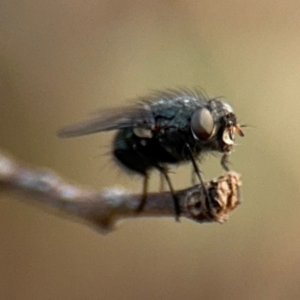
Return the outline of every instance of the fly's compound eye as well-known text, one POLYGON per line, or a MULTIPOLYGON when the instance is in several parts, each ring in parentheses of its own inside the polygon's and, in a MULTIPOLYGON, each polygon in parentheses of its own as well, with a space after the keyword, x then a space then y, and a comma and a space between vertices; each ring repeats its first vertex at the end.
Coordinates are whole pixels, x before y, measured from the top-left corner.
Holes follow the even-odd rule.
POLYGON ((198 108, 193 114, 191 120, 191 124, 190 124, 192 132, 195 138, 201 140, 208 140, 214 134, 215 130, 215 123, 212 115, 210 111, 206 108, 198 108))

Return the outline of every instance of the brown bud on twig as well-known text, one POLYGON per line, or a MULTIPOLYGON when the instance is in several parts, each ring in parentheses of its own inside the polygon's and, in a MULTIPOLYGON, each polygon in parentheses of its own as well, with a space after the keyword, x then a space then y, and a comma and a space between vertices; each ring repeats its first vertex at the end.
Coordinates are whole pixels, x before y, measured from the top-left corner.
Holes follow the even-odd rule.
MULTIPOLYGON (((167 192, 159 193, 148 193, 147 202, 142 212, 137 213, 136 210, 139 204, 141 198, 141 194, 132 194, 125 190, 118 188, 111 187, 101 192, 83 188, 73 184, 68 183, 53 172, 43 169, 29 167, 18 163, 14 160, 0 153, 0 192, 11 192, 17 195, 23 199, 28 199, 28 196, 37 202, 52 206, 73 216, 77 216, 81 220, 87 221, 98 228, 107 230, 113 228, 115 221, 125 218, 142 217, 174 217, 174 208, 171 194, 167 192)), ((235 209, 240 202, 240 188, 241 184, 240 175, 234 172, 228 172, 223 175, 213 180, 206 182, 205 185, 209 195, 209 199, 207 199, 203 192, 203 188, 199 185, 177 192, 181 211, 181 216, 201 223, 206 222, 217 222, 222 223, 228 219, 229 213, 235 209)))

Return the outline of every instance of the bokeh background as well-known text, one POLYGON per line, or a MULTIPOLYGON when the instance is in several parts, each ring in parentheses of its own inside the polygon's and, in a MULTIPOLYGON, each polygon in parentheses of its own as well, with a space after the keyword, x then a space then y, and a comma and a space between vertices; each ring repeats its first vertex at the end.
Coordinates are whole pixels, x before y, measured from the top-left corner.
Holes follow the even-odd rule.
MULTIPOLYGON (((213 224, 201 225, 186 220, 176 223, 173 218, 128 220, 122 223, 116 231, 108 235, 102 235, 92 229, 15 198, 2 197, 0 203, 0 299, 7 300, 23 299, 73 299, 300 299, 300 193, 299 132, 300 91, 300 1, 217 1, 201 0, 131 1, 109 0, 64 1, 2 0, 0 6, 0 130, 1 148, 27 163, 51 168, 73 181, 99 189, 114 185, 126 186, 133 191, 141 191, 141 181, 120 172, 107 155, 113 135, 109 133, 69 140, 59 140, 55 133, 60 127, 83 119, 91 112, 100 108, 123 105, 133 98, 154 89, 182 86, 191 87, 200 86, 211 96, 225 96, 235 108, 241 122, 250 125, 231 158, 233 169, 243 174, 243 203, 224 225, 213 224)), ((178 189, 190 185, 190 167, 181 167, 174 170, 173 181, 178 189)), ((222 172, 218 159, 211 156, 206 159, 202 167, 206 179, 217 176, 222 172)), ((152 191, 157 189, 158 179, 156 174, 151 184, 152 191)))

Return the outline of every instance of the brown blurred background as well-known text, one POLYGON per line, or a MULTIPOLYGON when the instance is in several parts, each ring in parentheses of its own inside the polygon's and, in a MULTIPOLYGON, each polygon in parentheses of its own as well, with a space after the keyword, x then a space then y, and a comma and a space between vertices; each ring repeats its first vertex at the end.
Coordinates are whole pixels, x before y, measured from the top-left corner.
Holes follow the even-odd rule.
MULTIPOLYGON (((58 128, 82 119, 90 112, 103 107, 126 104, 130 98, 146 93, 152 89, 181 86, 191 87, 201 86, 212 96, 225 96, 234 107, 242 123, 250 125, 231 159, 234 169, 243 174, 243 203, 225 224, 200 225, 186 220, 176 223, 172 218, 130 220, 122 223, 117 231, 105 236, 79 224, 12 198, 0 199, 0 300, 54 299, 58 300, 119 299, 300 299, 300 193, 299 132, 300 96, 300 1, 212 1, 206 0, 132 1, 108 0, 64 1, 2 0, 0 6, 0 88, 1 148, 26 162, 51 168, 72 180, 100 189, 117 184, 140 192, 141 182, 122 173, 106 154, 109 150, 112 134, 104 134, 69 140, 60 140, 55 136, 58 128)), ((206 179, 219 175, 222 171, 218 160, 212 156, 206 159, 202 167, 206 179)), ((177 189, 190 185, 190 167, 180 167, 172 177, 177 189)), ((156 175, 150 188, 156 191, 158 180, 156 175)))

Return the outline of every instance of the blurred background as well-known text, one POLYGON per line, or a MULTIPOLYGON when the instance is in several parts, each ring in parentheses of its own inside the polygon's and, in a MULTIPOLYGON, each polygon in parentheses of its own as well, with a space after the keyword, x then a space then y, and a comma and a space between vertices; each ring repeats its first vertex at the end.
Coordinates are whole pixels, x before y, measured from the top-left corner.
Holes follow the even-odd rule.
MULTIPOLYGON (((217 1, 201 0, 131 1, 109 0, 64 1, 2 0, 0 12, 0 130, 1 148, 24 162, 53 169, 71 180, 100 190, 112 185, 125 186, 136 192, 141 191, 141 180, 122 173, 113 163, 108 155, 113 134, 108 133, 68 140, 57 139, 56 131, 65 125, 82 120, 91 112, 105 107, 126 105, 133 98, 155 89, 183 86, 190 87, 200 86, 211 96, 225 96, 235 109, 241 123, 252 125, 245 130, 246 137, 238 139, 238 146, 231 158, 232 168, 243 175, 243 203, 224 225, 212 224, 202 225, 183 219, 178 224, 171 218, 126 220, 112 234, 102 235, 88 227, 57 216, 19 199, 7 197, 0 200, 0 300, 31 299, 221 299, 300 299, 300 224, 299 177, 300 173, 298 128, 300 104, 300 1, 217 1)), ((174 168, 173 182, 177 189, 190 186, 190 167, 174 168)), ((203 161, 202 168, 206 179, 217 176, 222 172, 218 159, 212 156, 203 161)), ((150 189, 156 191, 158 187, 158 176, 154 175, 150 189)))

